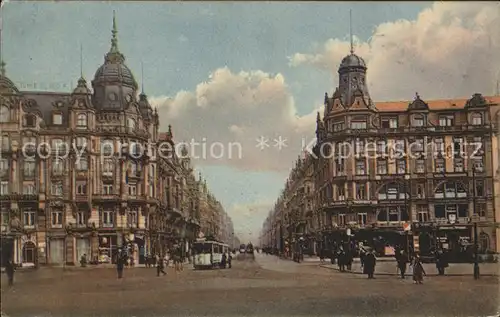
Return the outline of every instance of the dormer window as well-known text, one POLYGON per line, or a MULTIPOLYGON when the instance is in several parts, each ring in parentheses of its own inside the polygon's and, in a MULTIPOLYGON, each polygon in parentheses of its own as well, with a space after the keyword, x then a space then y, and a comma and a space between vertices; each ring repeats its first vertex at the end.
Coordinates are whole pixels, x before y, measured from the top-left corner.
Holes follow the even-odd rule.
POLYGON ((365 121, 351 121, 351 129, 356 130, 362 130, 367 129, 367 122, 365 121))
POLYGON ((35 116, 31 114, 28 114, 24 116, 24 118, 23 123, 24 127, 35 127, 36 125, 36 118, 35 116))
POLYGON ((54 113, 53 116, 53 124, 56 125, 62 125, 62 114, 60 113, 54 113))
POLYGON ((381 127, 385 129, 393 129, 398 128, 398 118, 396 117, 392 118, 382 118, 381 127))
POLYGON ((77 129, 86 129, 88 125, 87 119, 87 115, 85 114, 78 114, 77 119, 77 123, 76 125, 77 129))
POLYGON ((480 114, 474 114, 472 117, 472 125, 481 125, 483 124, 482 115, 480 114))
POLYGON ((444 115, 439 117, 439 126, 446 127, 453 126, 454 124, 454 116, 452 115, 444 115))
POLYGON ((421 115, 415 115, 414 117, 413 115, 412 126, 415 127, 424 127, 424 117, 421 115))

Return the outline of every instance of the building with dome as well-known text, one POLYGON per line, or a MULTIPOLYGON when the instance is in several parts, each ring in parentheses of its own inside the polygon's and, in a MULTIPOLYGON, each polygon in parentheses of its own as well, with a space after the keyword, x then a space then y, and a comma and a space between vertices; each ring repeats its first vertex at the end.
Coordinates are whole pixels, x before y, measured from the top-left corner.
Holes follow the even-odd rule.
POLYGON ((390 253, 385 246, 412 248, 425 256, 440 248, 449 249, 453 256, 466 258, 472 255, 474 238, 473 224, 477 223, 479 253, 484 254, 500 251, 500 205, 498 201, 499 157, 500 96, 485 97, 478 93, 469 98, 446 100, 427 100, 417 93, 413 100, 404 102, 373 102, 367 87, 367 66, 364 60, 351 49, 350 54, 343 58, 338 69, 339 83, 332 94, 325 93, 323 114, 317 113, 316 132, 317 141, 312 153, 314 169, 314 212, 308 214, 304 199, 297 200, 297 189, 290 185, 308 181, 305 175, 298 178, 294 169, 280 198, 264 223, 261 238, 265 246, 284 251, 286 239, 296 234, 312 240, 316 250, 330 251, 334 246, 351 241, 362 242, 376 248, 378 254, 390 253), (303 231, 289 228, 300 228, 300 222, 314 228, 303 231), (314 237, 307 236, 306 232, 315 232, 314 237))
MULTIPOLYGON (((168 155, 156 155, 160 142, 168 142, 174 149, 175 145, 171 126, 168 132, 160 133, 158 113, 150 105, 143 88, 140 92, 132 72, 125 63, 125 57, 119 50, 115 17, 113 17, 111 46, 104 58, 104 62, 96 71, 90 87, 82 75, 73 91, 65 93, 42 91, 20 91, 6 75, 5 65, 2 61, 0 81, 0 118, 1 144, 0 175, 1 179, 0 196, 2 224, 2 254, 13 255, 15 263, 26 265, 46 265, 77 264, 84 253, 89 261, 101 263, 112 262, 119 247, 127 247, 135 263, 144 263, 146 255, 163 254, 174 244, 181 245, 188 251, 190 242, 196 238, 200 229, 200 181, 195 179, 190 161, 184 153, 181 159, 174 150, 168 155)), ((217 229, 231 224, 216 222, 217 229)))

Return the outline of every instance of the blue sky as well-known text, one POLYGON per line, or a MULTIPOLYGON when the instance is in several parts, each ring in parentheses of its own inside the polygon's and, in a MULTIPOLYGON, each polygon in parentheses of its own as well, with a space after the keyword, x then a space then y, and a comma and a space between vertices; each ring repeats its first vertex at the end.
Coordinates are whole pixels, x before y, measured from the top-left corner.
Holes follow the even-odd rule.
MULTIPOLYGON (((3 7, 3 52, 7 67, 7 75, 22 88, 28 84, 65 91, 75 84, 80 74, 80 45, 83 45, 83 74, 90 81, 110 47, 112 12, 116 11, 120 51, 126 56, 126 63, 135 75, 137 81, 141 83, 141 61, 144 66, 145 93, 161 108, 162 122, 173 124, 174 136, 185 139, 195 134, 200 137, 199 130, 218 137, 230 135, 233 141, 244 131, 252 131, 254 137, 278 120, 288 121, 279 130, 281 134, 291 131, 288 139, 314 135, 315 110, 322 102, 325 91, 332 92, 336 83, 336 66, 342 57, 348 53, 349 9, 353 9, 353 28, 359 54, 366 54, 373 85, 374 100, 393 98, 412 98, 416 88, 409 85, 417 77, 409 77, 403 82, 388 72, 410 74, 414 69, 389 69, 399 61, 388 58, 395 52, 382 52, 390 46, 419 45, 413 54, 398 52, 404 58, 426 58, 431 78, 436 78, 426 52, 432 44, 421 38, 432 23, 444 30, 456 30, 445 18, 450 14, 465 14, 465 8, 475 14, 487 14, 490 21, 498 21, 492 10, 479 11, 479 5, 466 7, 452 4, 434 4, 427 2, 370 2, 348 3, 335 2, 273 3, 258 2, 240 3, 118 2, 98 3, 12 2, 3 7), (252 104, 238 99, 241 94, 233 94, 239 89, 252 92, 252 96, 260 96, 258 109, 251 111, 252 104), (199 106, 207 95, 214 112, 199 106), (381 87, 378 80, 390 82, 391 87, 381 87), (383 35, 375 40, 374 33, 383 35)), ((224 203, 243 239, 254 239, 267 212, 282 188, 288 169, 299 154, 300 148, 296 147, 278 157, 253 154, 243 164, 199 160, 197 167, 207 179, 210 189, 224 203), (274 167, 280 163, 284 168, 274 167)), ((421 89, 431 97, 447 97, 447 93, 457 94, 446 87, 429 84, 421 89)), ((447 62, 456 54, 456 65, 463 63, 457 51, 442 59, 447 62)), ((436 38, 445 47, 455 45, 436 38)), ((427 83, 425 79, 418 77, 418 82, 427 83)), ((474 49, 486 51, 476 45, 474 49)), ((450 31, 446 38, 454 36, 450 31)))

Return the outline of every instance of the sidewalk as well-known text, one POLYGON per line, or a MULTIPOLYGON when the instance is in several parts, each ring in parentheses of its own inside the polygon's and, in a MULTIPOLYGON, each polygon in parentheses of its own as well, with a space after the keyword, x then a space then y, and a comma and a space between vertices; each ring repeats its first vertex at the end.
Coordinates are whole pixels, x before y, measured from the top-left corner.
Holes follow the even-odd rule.
MULTIPOLYGON (((451 263, 445 272, 445 276, 473 276, 473 264, 467 263, 451 263)), ((388 261, 380 261, 377 258, 377 264, 375 268, 375 275, 380 275, 397 276, 398 274, 396 263, 391 263, 388 261)), ((480 274, 484 276, 500 276, 500 265, 497 263, 483 263, 479 264, 480 274)), ((436 276, 439 274, 434 263, 424 263, 423 265, 428 277, 429 276, 436 276)), ((352 271, 347 273, 356 274, 362 274, 360 263, 355 261, 352 266, 352 271)), ((319 266, 321 267, 338 271, 338 265, 324 264, 319 266)), ((408 267, 407 269, 407 275, 411 273, 408 267)))

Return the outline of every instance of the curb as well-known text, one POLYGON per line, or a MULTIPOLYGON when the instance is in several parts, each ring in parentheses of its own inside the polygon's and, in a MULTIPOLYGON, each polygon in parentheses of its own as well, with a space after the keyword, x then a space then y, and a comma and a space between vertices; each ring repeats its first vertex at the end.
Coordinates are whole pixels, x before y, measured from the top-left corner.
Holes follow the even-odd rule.
MULTIPOLYGON (((400 274, 383 272, 379 273, 375 272, 375 275, 384 276, 400 276, 398 275, 400 274)), ((461 276, 473 276, 473 274, 461 274, 453 273, 451 274, 446 274, 443 276, 450 276, 454 277, 461 276)), ((324 265, 320 265, 320 267, 328 269, 334 270, 340 273, 339 269, 337 268, 331 267, 324 265)), ((355 271, 347 271, 345 272, 349 274, 366 275, 361 272, 355 271)), ((480 274, 480 276, 493 277, 499 277, 499 275, 495 274, 480 274)), ((435 273, 431 273, 433 274, 428 274, 425 276, 441 276, 435 273)))

